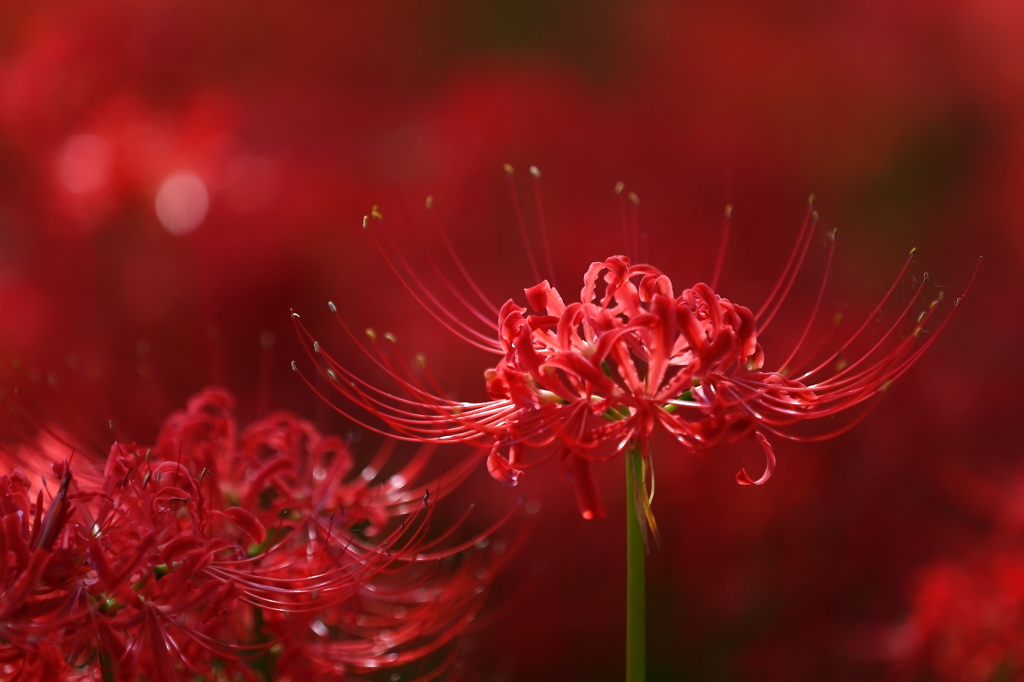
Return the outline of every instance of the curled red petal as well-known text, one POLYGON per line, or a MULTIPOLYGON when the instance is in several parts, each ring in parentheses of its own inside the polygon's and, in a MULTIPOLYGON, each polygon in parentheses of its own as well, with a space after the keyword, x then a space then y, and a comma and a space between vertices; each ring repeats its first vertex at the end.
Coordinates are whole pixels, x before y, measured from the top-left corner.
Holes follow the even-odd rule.
POLYGON ((741 469, 736 475, 737 483, 741 485, 760 485, 766 482, 771 476, 776 464, 776 459, 772 447, 764 435, 759 432, 755 432, 755 435, 759 441, 766 455, 766 469, 760 478, 756 480, 752 480, 746 472, 745 469, 741 469))
POLYGON ((233 524, 237 526, 257 544, 261 544, 266 538, 266 530, 262 523, 250 512, 242 507, 237 506, 226 509, 223 513, 233 524))
POLYGON ((498 481, 509 486, 516 486, 518 482, 518 478, 524 472, 515 468, 503 457, 494 448, 487 458, 487 468, 490 475, 498 481))

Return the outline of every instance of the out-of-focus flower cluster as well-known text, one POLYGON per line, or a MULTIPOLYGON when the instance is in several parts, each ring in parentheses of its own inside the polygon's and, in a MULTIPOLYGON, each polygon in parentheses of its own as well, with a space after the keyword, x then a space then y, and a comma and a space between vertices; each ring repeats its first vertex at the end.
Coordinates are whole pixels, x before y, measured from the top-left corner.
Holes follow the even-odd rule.
POLYGON ((288 412, 274 413, 240 430, 233 415, 233 397, 222 389, 207 388, 164 421, 154 446, 115 442, 105 462, 94 462, 51 437, 3 451, 4 474, 0 478, 0 678, 21 680, 102 679, 334 680, 385 668, 429 677, 451 666, 456 649, 452 641, 478 613, 495 573, 509 553, 508 540, 484 535, 458 538, 454 528, 431 532, 434 498, 455 486, 481 460, 476 456, 426 484, 419 483, 432 452, 423 448, 401 468, 389 467, 386 449, 361 470, 346 443, 288 412), (47 484, 47 467, 59 482, 47 484))
POLYGON ((1024 649, 1019 634, 1024 626, 1024 551, 1000 549, 964 560, 936 563, 923 573, 913 601, 913 611, 905 625, 892 637, 891 650, 900 659, 892 679, 905 680, 927 679, 954 682, 987 682, 1019 679, 1024 672, 1024 649))
POLYGON ((912 584, 909 615, 898 626, 889 630, 883 638, 881 650, 894 661, 888 678, 897 682, 925 679, 946 682, 991 682, 1020 679, 1024 672, 1024 642, 1019 635, 1024 623, 1024 509, 1020 499, 1020 482, 1008 485, 969 474, 961 489, 973 491, 973 496, 960 501, 992 526, 984 535, 979 534, 961 556, 936 560, 922 567, 912 584))

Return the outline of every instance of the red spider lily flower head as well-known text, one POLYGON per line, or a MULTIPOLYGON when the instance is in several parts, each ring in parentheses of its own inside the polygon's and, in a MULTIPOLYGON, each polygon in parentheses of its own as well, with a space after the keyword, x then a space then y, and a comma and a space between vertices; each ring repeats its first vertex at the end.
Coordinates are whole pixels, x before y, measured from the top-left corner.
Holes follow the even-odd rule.
MULTIPOLYGON (((433 499, 465 478, 473 463, 463 464, 434 481, 418 483, 432 447, 426 445, 407 465, 385 478, 387 451, 359 471, 345 442, 286 412, 275 413, 239 430, 233 414, 233 397, 222 389, 208 388, 192 398, 185 409, 166 418, 154 447, 115 442, 98 477, 76 478, 67 459, 52 467, 60 484, 33 491, 29 476, 16 467, 0 477, 0 617, 0 665, 4 679, 276 679, 360 679, 361 673, 419 662, 434 675, 452 663, 451 642, 478 613, 494 575, 509 554, 506 541, 484 542, 508 519, 460 544, 449 539, 454 529, 440 535, 430 533, 433 499)), ((28 460, 30 447, 23 445, 15 452, 19 463, 28 460)))
MULTIPOLYGON (((526 468, 557 454, 575 488, 581 513, 586 519, 605 515, 590 465, 635 447, 642 455, 643 469, 635 499, 640 516, 654 530, 650 506, 653 477, 650 452, 652 432, 661 427, 691 453, 753 435, 766 457, 766 469, 756 480, 742 470, 735 476, 741 485, 761 485, 772 475, 776 461, 768 436, 800 440, 826 439, 851 427, 867 411, 852 409, 872 402, 917 360, 950 320, 951 310, 931 334, 921 335, 938 310, 941 299, 923 302, 927 275, 886 332, 851 359, 845 357, 892 296, 910 264, 909 258, 883 299, 858 329, 832 353, 800 355, 816 320, 834 249, 835 233, 830 233, 825 275, 813 310, 789 355, 771 369, 758 339, 775 317, 794 284, 816 231, 817 217, 811 198, 798 239, 773 289, 756 312, 715 292, 722 261, 721 251, 711 284, 698 283, 681 291, 658 269, 620 254, 590 265, 578 301, 567 301, 547 278, 524 291, 529 310, 510 299, 498 308, 490 304, 453 251, 454 268, 467 279, 464 287, 451 282, 440 265, 428 263, 447 287, 451 298, 471 314, 468 320, 456 315, 442 296, 429 288, 386 230, 378 207, 364 221, 383 256, 410 293, 439 323, 473 345, 499 356, 496 364, 484 372, 488 402, 461 402, 448 399, 431 377, 381 349, 370 357, 400 383, 406 395, 394 395, 360 378, 323 350, 294 314, 297 327, 310 352, 345 401, 335 408, 366 425, 351 405, 378 418, 406 439, 435 443, 465 442, 488 449, 487 468, 496 479, 513 486, 526 468), (830 422, 826 432, 808 436, 801 428, 806 422, 843 414, 846 420, 830 422)), ((632 226, 623 221, 628 241, 637 246, 635 195, 629 195, 634 206, 632 226)), ((539 202, 539 172, 531 167, 539 202)), ((724 248, 732 209, 726 211, 724 248)), ((533 255, 529 257, 536 280, 540 280, 533 255)), ((520 204, 512 190, 517 217, 520 204)))

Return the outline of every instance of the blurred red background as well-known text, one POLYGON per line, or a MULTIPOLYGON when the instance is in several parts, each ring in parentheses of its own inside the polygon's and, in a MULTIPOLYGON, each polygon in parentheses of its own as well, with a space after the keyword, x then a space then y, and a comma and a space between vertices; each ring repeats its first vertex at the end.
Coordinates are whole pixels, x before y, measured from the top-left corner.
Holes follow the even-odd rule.
MULTIPOLYGON (((916 267, 951 297, 960 294, 979 254, 986 258, 970 296, 945 334, 860 427, 823 445, 777 444, 779 466, 770 484, 754 489, 734 485, 738 467, 760 467, 760 453, 742 444, 696 458, 659 443, 657 513, 664 543, 648 557, 650 680, 875 680, 903 675, 913 656, 905 643, 928 566, 991 551, 1022 472, 1016 416, 1024 374, 1019 358, 1024 315, 1024 8, 1006 0, 689 1, 338 3, 86 1, 0 4, 0 360, 5 386, 68 399, 83 418, 146 442, 164 414, 208 382, 227 384, 249 417, 270 407, 292 409, 343 432, 352 426, 329 414, 287 368, 300 351, 288 316, 294 307, 327 344, 345 345, 324 304, 331 299, 354 325, 393 331, 408 354, 422 352, 447 389, 465 399, 480 398, 486 358, 468 350, 414 306, 359 226, 372 204, 398 219, 403 201, 418 221, 426 194, 486 292, 503 301, 531 284, 501 164, 516 166, 528 216, 535 215, 524 172, 531 163, 542 169, 545 210, 560 285, 574 292, 587 265, 620 249, 615 182, 639 193, 652 263, 682 286, 711 277, 727 185, 736 218, 720 294, 749 305, 758 304, 784 263, 810 191, 816 193, 823 227, 840 227, 838 254, 825 307, 855 316, 881 297, 911 246, 919 248, 916 267)), ((544 501, 543 521, 495 600, 495 619, 466 638, 465 663, 482 680, 618 680, 623 658, 622 470, 614 463, 599 469, 610 520, 584 523, 555 466, 529 473, 520 488, 544 501)), ((459 494, 500 506, 517 497, 483 475, 459 494)), ((817 292, 808 280, 787 305, 798 320, 817 292)))

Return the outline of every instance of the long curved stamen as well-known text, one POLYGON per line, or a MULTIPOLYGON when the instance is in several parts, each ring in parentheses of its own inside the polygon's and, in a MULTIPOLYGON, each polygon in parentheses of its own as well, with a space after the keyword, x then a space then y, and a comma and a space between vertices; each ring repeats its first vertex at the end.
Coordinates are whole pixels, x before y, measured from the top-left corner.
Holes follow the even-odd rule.
POLYGON ((810 214, 806 236, 797 258, 791 270, 785 285, 778 296, 766 318, 762 322, 760 313, 756 314, 755 318, 758 322, 759 333, 763 334, 785 301, 799 273, 814 235, 818 220, 817 212, 812 210, 810 214))
POLYGON ((426 200, 425 205, 436 231, 442 240, 449 254, 460 273, 471 288, 481 301, 493 315, 497 315, 498 311, 498 307, 489 299, 484 294, 477 284, 475 280, 471 277, 448 238, 446 233, 439 221, 433 208, 433 196, 428 196, 426 200))
POLYGON ((539 226, 541 234, 548 276, 552 287, 557 287, 557 282, 553 263, 551 247, 549 243, 546 222, 543 207, 540 183, 541 174, 539 170, 536 166, 530 166, 530 172, 533 178, 534 191, 537 208, 539 226))
MULTIPOLYGON (((413 220, 396 186, 395 190, 396 200, 400 208, 402 216, 416 243, 417 251, 425 257, 433 273, 452 297, 471 315, 481 322, 485 324, 490 332, 495 332, 494 319, 497 312, 493 305, 485 299, 484 303, 488 310, 488 315, 481 311, 463 295, 462 291, 446 276, 433 257, 430 250, 422 240, 413 220)), ((476 283, 470 282, 472 288, 476 283)))
POLYGON ((796 344, 790 354, 780 366, 780 372, 787 368, 803 345, 820 308, 821 303, 828 279, 835 249, 836 235, 836 229, 830 233, 830 243, 823 276, 817 297, 807 322, 796 344))
MULTIPOLYGON (((385 250, 377 237, 376 230, 370 230, 371 237, 388 266, 417 303, 443 326, 455 335, 471 345, 489 352, 499 352, 499 347, 493 338, 469 326, 443 306, 431 290, 424 285, 394 243, 388 232, 384 230, 385 237, 405 270, 412 278, 411 282, 402 273, 385 250), (416 291, 421 291, 427 301, 416 291)), ((383 221, 378 218, 377 222, 382 225, 383 221)), ((364 224, 368 224, 368 220, 364 218, 364 224)))
POLYGON ((776 303, 775 299, 784 282, 790 278, 791 270, 798 270, 802 261, 802 257, 798 259, 797 254, 807 249, 803 245, 805 240, 809 242, 809 235, 813 233, 813 227, 817 222, 817 214, 814 208, 814 195, 811 195, 808 201, 808 206, 796 241, 788 259, 776 283, 759 310, 755 314, 755 320, 759 321, 768 309, 776 303))
POLYGON ((824 361, 813 369, 801 375, 797 380, 804 381, 832 363, 852 344, 856 341, 887 302, 895 291, 906 272, 916 253, 916 248, 911 250, 901 269, 888 290, 862 324, 848 340, 824 361))
POLYGON ((631 246, 631 241, 629 226, 627 218, 626 197, 624 193, 625 187, 625 183, 620 181, 615 184, 614 190, 617 200, 622 243, 622 247, 625 251, 627 256, 634 257, 631 246))
MULTIPOLYGON (((894 322, 876 342, 869 351, 837 373, 821 382, 817 382, 817 385, 825 385, 837 382, 855 369, 880 350, 888 339, 894 335, 904 321, 911 313, 915 304, 920 297, 929 280, 926 272, 920 284, 903 310, 896 318, 894 322)), ((930 316, 936 308, 932 306, 926 314, 930 316)), ((913 343, 913 339, 906 339, 903 343, 913 343)))
POLYGON ((519 199, 514 180, 514 170, 512 166, 506 163, 504 167, 517 224, 526 254, 531 270, 533 281, 539 282, 541 279, 527 232, 519 199))
POLYGON ((717 289, 724 261, 731 230, 733 208, 732 204, 727 202, 724 211, 721 232, 721 237, 710 285, 711 289, 717 289))
POLYGON ((640 201, 638 195, 630 190, 627 194, 630 204, 629 217, 630 250, 634 259, 639 259, 640 255, 639 214, 639 207, 640 201))

